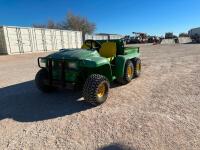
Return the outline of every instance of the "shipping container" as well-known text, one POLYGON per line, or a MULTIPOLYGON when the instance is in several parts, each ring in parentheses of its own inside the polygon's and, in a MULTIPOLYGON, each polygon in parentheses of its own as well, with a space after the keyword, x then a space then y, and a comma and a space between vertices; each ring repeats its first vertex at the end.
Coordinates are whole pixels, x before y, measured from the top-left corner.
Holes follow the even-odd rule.
POLYGON ((33 41, 34 49, 36 51, 45 51, 45 44, 44 40, 45 42, 44 35, 44 29, 34 28, 32 30, 32 34, 34 41, 33 39, 34 43, 33 41))
POLYGON ((0 53, 6 54, 4 53, 6 53, 6 49, 7 49, 4 37, 4 33, 2 29, 1 28, 0 26, 0 53))
POLYGON ((55 29, 45 29, 39 28, 23 27, 19 27, 4 26, 0 27, 0 53, 7 54, 14 54, 27 53, 43 51, 56 51, 60 49, 67 48, 80 48, 82 44, 82 32, 78 31, 59 30, 55 29))

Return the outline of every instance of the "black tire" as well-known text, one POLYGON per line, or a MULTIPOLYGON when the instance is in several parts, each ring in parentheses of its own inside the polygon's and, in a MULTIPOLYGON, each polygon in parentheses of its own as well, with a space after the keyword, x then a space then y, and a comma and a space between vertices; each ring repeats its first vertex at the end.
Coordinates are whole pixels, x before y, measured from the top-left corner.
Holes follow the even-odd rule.
POLYGON ((106 77, 103 76, 98 74, 91 74, 93 75, 89 76, 84 85, 83 90, 83 96, 85 100, 95 106, 97 106, 103 104, 106 100, 108 96, 110 86, 109 82, 106 77), (101 96, 97 95, 99 94, 99 90, 100 86, 104 86, 105 90, 103 94, 101 96))
POLYGON ((49 93, 55 90, 55 88, 46 84, 45 85, 45 81, 48 81, 48 71, 45 69, 41 69, 41 71, 40 69, 36 75, 35 80, 35 81, 37 88, 41 91, 45 93, 49 93))
POLYGON ((141 60, 138 58, 137 57, 134 61, 134 77, 139 77, 141 73, 141 60))
POLYGON ((124 76, 122 78, 118 78, 117 81, 122 84, 124 85, 130 83, 134 76, 134 69, 135 71, 134 66, 132 62, 133 61, 128 60, 125 65, 124 72, 124 76), (132 73, 130 74, 128 70, 130 66, 131 70, 132 68, 132 73))

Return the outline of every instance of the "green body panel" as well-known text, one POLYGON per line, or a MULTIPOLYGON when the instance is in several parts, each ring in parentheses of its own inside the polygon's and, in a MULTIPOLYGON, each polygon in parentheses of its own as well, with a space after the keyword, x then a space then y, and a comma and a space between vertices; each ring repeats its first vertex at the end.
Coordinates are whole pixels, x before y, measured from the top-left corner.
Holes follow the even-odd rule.
POLYGON ((85 80, 89 75, 94 74, 100 74, 106 76, 104 77, 108 77, 107 78, 111 83, 113 80, 113 74, 110 64, 105 64, 107 65, 100 66, 96 68, 84 68, 84 70, 85 80))
POLYGON ((58 52, 51 54, 45 58, 55 61, 53 71, 53 79, 57 80, 60 78, 61 74, 61 69, 60 71, 58 64, 55 62, 62 61, 66 61, 66 63, 71 62, 75 62, 77 65, 77 70, 72 70, 68 71, 65 73, 65 77, 66 81, 73 82, 75 82, 79 76, 80 72, 81 69, 86 72, 87 76, 94 73, 98 73, 106 76, 109 80, 110 81, 112 81, 112 73, 109 60, 106 58, 101 57, 97 51, 96 50, 76 49, 65 49, 67 50, 62 50, 58 52))
POLYGON ((99 53, 96 51, 81 49, 64 49, 62 50, 61 50, 58 52, 51 54, 48 56, 47 57, 47 58, 65 60, 84 60, 88 58, 96 57, 100 57, 99 53))
POLYGON ((77 62, 78 60, 78 66, 81 67, 95 68, 106 64, 110 64, 108 59, 101 57, 97 51, 95 50, 91 51, 93 50, 77 49, 66 49, 49 55, 47 58, 55 60, 66 60, 70 62, 77 62))
POLYGON ((89 75, 94 74, 99 74, 103 75, 107 77, 109 81, 112 81, 112 72, 109 60, 105 58, 101 57, 97 58, 96 58, 84 60, 79 63, 79 67, 85 68, 84 69, 84 71, 87 71, 86 79, 89 75))
MULTIPOLYGON (((139 52, 139 48, 135 47, 133 47, 125 48, 122 40, 102 40, 100 41, 94 41, 99 43, 100 45, 105 42, 116 42, 117 50, 117 56, 111 59, 101 57, 97 50, 93 49, 63 49, 58 52, 49 55, 44 59, 51 60, 52 60, 53 65, 52 70, 52 76, 53 80, 60 80, 61 78, 62 71, 60 66, 60 62, 65 62, 66 65, 69 66, 68 64, 71 63, 75 64, 76 68, 66 68, 66 71, 64 75, 66 83, 67 82, 71 82, 75 83, 79 80, 85 81, 88 77, 89 75, 94 74, 99 74, 103 75, 108 78, 109 81, 111 82, 117 78, 122 77, 123 77, 124 73, 125 64, 127 60, 134 60, 134 59, 139 57, 140 53, 139 52)), ((48 66, 47 61, 46 62, 46 66, 48 66)))
POLYGON ((108 59, 104 58, 99 56, 100 57, 94 57, 88 58, 84 60, 80 61, 79 66, 81 67, 96 68, 97 68, 104 65, 110 65, 110 63, 108 59))
POLYGON ((117 66, 115 70, 115 73, 116 77, 123 77, 124 73, 125 64, 127 60, 133 60, 134 58, 138 58, 140 56, 139 49, 140 48, 132 47, 128 47, 130 48, 125 48, 125 55, 118 55, 116 58, 116 66, 117 66))

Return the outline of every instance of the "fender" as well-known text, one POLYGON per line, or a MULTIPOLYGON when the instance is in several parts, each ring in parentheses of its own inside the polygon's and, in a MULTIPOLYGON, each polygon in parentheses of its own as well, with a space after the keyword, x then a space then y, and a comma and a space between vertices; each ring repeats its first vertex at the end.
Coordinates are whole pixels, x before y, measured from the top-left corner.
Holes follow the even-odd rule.
POLYGON ((99 74, 104 75, 111 83, 113 79, 112 76, 112 71, 110 63, 108 59, 107 58, 99 57, 92 57, 92 58, 84 60, 81 61, 79 65, 79 67, 85 68, 84 69, 84 71, 87 75, 88 76, 92 74, 99 74))
POLYGON ((133 62, 134 59, 139 57, 141 55, 138 53, 131 53, 133 54, 122 55, 118 55, 116 58, 116 65, 115 74, 117 78, 119 77, 123 77, 124 73, 124 71, 125 65, 127 60, 132 60, 133 62))
POLYGON ((110 63, 108 59, 101 57, 90 57, 92 58, 85 59, 80 61, 79 65, 80 67, 95 68, 105 65, 109 65, 110 63))
POLYGON ((120 55, 116 57, 116 63, 115 74, 117 78, 122 77, 123 77, 124 73, 125 64, 127 60, 127 58, 121 55, 120 55))

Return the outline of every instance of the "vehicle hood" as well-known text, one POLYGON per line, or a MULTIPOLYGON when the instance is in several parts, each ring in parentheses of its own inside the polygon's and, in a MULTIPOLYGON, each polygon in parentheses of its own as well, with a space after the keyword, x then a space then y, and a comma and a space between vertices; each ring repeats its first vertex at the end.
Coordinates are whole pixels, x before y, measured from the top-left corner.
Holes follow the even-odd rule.
POLYGON ((83 49, 64 49, 62 50, 61 50, 58 52, 51 54, 48 56, 47 57, 47 58, 54 59, 61 59, 76 60, 82 60, 94 57, 100 57, 99 53, 96 51, 89 50, 83 49))

